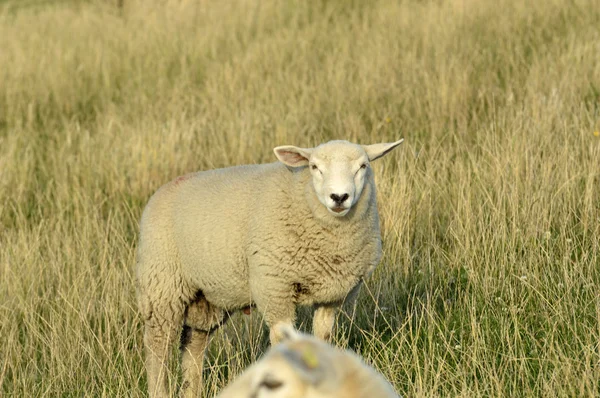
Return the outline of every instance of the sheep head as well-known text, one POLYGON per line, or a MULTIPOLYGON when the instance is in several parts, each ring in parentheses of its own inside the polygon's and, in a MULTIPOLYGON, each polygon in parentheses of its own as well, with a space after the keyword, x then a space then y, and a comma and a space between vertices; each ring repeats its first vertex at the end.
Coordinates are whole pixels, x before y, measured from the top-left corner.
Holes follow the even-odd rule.
POLYGON ((251 389, 252 397, 261 398, 303 398, 315 396, 317 390, 333 390, 331 384, 335 386, 342 382, 333 367, 336 351, 332 350, 326 343, 319 341, 313 337, 300 334, 290 326, 279 326, 279 330, 283 337, 282 343, 272 348, 262 361, 255 366, 252 373, 251 389))
POLYGON ((381 143, 370 145, 360 145, 351 143, 347 141, 331 141, 320 145, 314 148, 301 148, 293 146, 280 146, 273 149, 279 161, 291 167, 308 167, 312 177, 312 183, 316 194, 321 204, 326 207, 329 212, 336 217, 344 217, 358 200, 365 185, 366 180, 370 174, 370 162, 383 156, 403 142, 403 139, 392 143, 381 143))

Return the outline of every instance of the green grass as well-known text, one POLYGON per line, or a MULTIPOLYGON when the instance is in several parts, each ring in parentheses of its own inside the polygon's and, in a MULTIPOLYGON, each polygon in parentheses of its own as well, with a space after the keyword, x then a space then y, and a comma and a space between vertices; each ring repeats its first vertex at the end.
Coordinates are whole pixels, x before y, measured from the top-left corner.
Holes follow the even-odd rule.
MULTIPOLYGON (((402 147, 375 165, 384 243, 384 259, 361 293, 353 321, 341 314, 336 338, 339 344, 356 350, 375 366, 406 396, 600 396, 600 133, 600 24, 600 6, 593 0, 340 1, 201 2, 180 0, 107 2, 95 1, 0 2, 0 396, 144 396, 146 385, 142 356, 142 324, 136 309, 133 274, 139 219, 145 202, 160 185, 185 172, 239 164, 275 161, 271 147, 286 144, 312 146, 335 137, 365 143, 406 139, 402 147)), ((238 315, 216 335, 208 356, 205 377, 207 396, 212 396, 266 350, 266 335, 257 313, 250 318, 238 315)), ((301 322, 308 324, 309 311, 302 311, 301 322)))

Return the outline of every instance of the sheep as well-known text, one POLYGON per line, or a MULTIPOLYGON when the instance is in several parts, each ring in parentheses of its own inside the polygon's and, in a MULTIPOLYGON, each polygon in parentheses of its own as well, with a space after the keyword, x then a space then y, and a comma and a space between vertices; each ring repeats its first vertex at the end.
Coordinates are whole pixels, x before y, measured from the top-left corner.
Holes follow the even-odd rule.
POLYGON ((274 149, 278 162, 268 164, 239 166, 187 174, 164 185, 150 199, 141 217, 136 273, 138 306, 144 321, 144 343, 149 392, 152 397, 167 397, 166 362, 172 345, 181 337, 182 396, 191 397, 200 395, 203 358, 211 333, 224 323, 232 312, 256 307, 270 328, 270 342, 277 343, 281 337, 274 325, 294 325, 296 306, 314 306, 313 333, 322 340, 329 340, 337 311, 342 304, 353 302, 364 279, 372 273, 382 254, 374 178, 370 162, 383 156, 404 141, 400 141, 362 146, 345 141, 331 141, 312 148, 281 146, 274 149))
POLYGON ((299 333, 289 326, 279 327, 286 340, 270 349, 261 360, 250 367, 234 382, 221 391, 217 398, 372 398, 399 398, 398 394, 384 377, 366 364, 354 353, 336 348, 313 337, 299 333))

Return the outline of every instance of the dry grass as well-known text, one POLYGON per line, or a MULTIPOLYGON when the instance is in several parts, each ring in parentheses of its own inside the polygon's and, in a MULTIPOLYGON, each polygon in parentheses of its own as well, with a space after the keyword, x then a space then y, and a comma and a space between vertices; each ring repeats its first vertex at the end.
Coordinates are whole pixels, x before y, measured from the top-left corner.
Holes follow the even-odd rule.
MULTIPOLYGON (((593 131, 600 131, 600 8, 595 0, 557 0, 341 1, 125 1, 123 9, 98 1, 0 2, 0 396, 143 396, 146 384, 141 353, 141 324, 134 301, 133 269, 139 217, 145 201, 161 184, 184 172, 236 164, 274 161, 271 148, 283 144, 312 145, 335 137, 366 143, 407 138, 402 148, 376 165, 386 256, 361 295, 353 323, 341 316, 337 338, 376 365, 406 396, 591 396, 600 394, 600 139, 593 131)), ((265 335, 258 319, 238 316, 217 336, 210 350, 205 380, 210 396, 265 351, 265 335)))

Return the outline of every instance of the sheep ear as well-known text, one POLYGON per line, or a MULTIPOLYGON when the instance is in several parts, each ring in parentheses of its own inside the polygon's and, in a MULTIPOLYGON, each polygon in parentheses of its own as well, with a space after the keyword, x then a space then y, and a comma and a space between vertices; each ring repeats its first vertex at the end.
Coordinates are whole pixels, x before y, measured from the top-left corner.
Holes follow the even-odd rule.
POLYGON ((383 156, 402 143, 405 139, 401 139, 397 141, 392 143, 381 143, 369 145, 362 145, 363 148, 366 152, 370 161, 375 160, 383 156))
POLYGON ((308 165, 311 154, 313 150, 312 148, 301 148, 293 146, 280 146, 275 148, 274 147, 274 152, 277 157, 279 161, 291 167, 299 167, 308 165))
POLYGON ((301 338, 302 334, 295 330, 293 326, 286 324, 277 324, 276 326, 275 324, 276 331, 281 337, 281 342, 297 340, 301 338))

